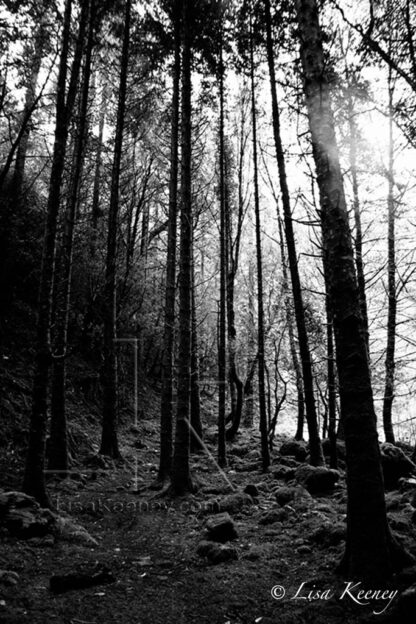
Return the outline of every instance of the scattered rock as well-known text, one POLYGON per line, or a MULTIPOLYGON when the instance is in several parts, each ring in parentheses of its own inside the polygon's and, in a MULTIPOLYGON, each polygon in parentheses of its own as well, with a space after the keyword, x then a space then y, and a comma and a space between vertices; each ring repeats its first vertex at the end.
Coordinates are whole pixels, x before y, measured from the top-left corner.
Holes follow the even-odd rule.
POLYGON ((244 492, 252 497, 256 497, 260 494, 259 493, 257 486, 253 484, 249 484, 245 487, 244 492))
POLYGON ((259 464, 256 460, 256 462, 246 462, 239 464, 234 465, 234 469, 238 472, 253 472, 258 470, 259 468, 259 464))
POLYGON ((311 532, 308 538, 311 541, 317 544, 325 547, 336 546, 342 541, 346 539, 346 526, 342 523, 325 523, 320 526, 311 532))
POLYGON ((207 533, 207 539, 223 543, 237 538, 238 536, 233 520, 227 512, 223 512, 207 519, 206 525, 207 533))
POLYGON ((291 468, 295 469, 299 467, 300 462, 295 459, 296 458, 281 456, 283 457, 279 457, 276 461, 276 464, 278 464, 291 468))
POLYGON ((401 448, 389 443, 383 443, 380 448, 381 452, 381 459, 383 471, 385 486, 390 489, 396 488, 400 478, 409 476, 416 473, 416 466, 405 454, 401 448))
POLYGON ((279 450, 280 455, 285 456, 293 456, 297 461, 301 462, 305 461, 307 455, 307 451, 306 444, 304 441, 290 440, 282 444, 279 450))
POLYGON ((81 589, 103 584, 113 583, 116 579, 108 568, 102 565, 98 565, 94 570, 89 573, 73 573, 62 575, 55 575, 50 578, 50 590, 54 593, 63 593, 70 590, 81 589))
POLYGON ((243 558, 252 561, 254 561, 266 556, 270 555, 273 550, 274 546, 272 543, 264 543, 262 544, 256 544, 250 547, 248 551, 243 555, 243 558))
POLYGON ((227 495, 222 498, 209 501, 206 506, 208 513, 228 512, 233 514, 239 512, 242 508, 253 504, 252 498, 247 494, 239 492, 237 492, 227 495))
POLYGON ((300 483, 312 494, 322 493, 331 491, 339 479, 339 472, 335 470, 324 467, 317 467, 306 465, 298 468, 295 473, 295 477, 299 483, 300 483))
POLYGON ((283 508, 273 509, 268 511, 261 516, 259 520, 259 525, 266 525, 273 524, 277 522, 283 522, 287 520, 289 516, 288 511, 283 508))
POLYGON ((274 490, 274 494, 278 503, 282 506, 295 502, 306 501, 309 503, 312 499, 311 495, 303 486, 299 486, 285 487, 280 487, 274 490))
POLYGON ((19 576, 16 572, 7 570, 0 570, 0 584, 11 586, 17 585, 17 584, 19 580, 19 576))
POLYGON ((197 554, 201 556, 206 557, 212 564, 217 564, 232 560, 238 560, 238 552, 236 548, 229 545, 219 544, 215 542, 205 540, 200 542, 197 548, 197 554))
POLYGON ((70 518, 58 516, 56 518, 53 530, 56 539, 93 547, 98 545, 98 542, 81 526, 72 521, 70 518))
POLYGON ((279 465, 275 468, 274 468, 272 473, 274 478, 283 480, 288 481, 294 478, 295 472, 295 468, 290 468, 286 466, 282 465, 279 465))
POLYGON ((245 445, 241 445, 237 446, 234 446, 234 447, 230 449, 229 454, 238 457, 242 457, 246 456, 249 452, 250 450, 249 446, 245 445))
POLYGON ((22 507, 17 508, 11 507, 9 510, 5 519, 5 525, 11 536, 26 539, 34 537, 42 537, 51 532, 55 521, 55 515, 48 509, 43 509, 39 507, 26 508, 22 507))
POLYGON ((295 498, 296 492, 296 487, 280 487, 274 491, 274 495, 279 505, 283 506, 285 505, 295 498))

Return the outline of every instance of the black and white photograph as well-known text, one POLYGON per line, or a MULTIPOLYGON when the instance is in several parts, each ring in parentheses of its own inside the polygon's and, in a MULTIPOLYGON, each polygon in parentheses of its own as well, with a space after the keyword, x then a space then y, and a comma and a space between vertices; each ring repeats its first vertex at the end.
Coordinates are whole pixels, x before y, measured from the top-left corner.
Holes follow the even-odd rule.
POLYGON ((416 620, 416 3, 412 0, 0 0, 0 624, 413 624, 416 620))

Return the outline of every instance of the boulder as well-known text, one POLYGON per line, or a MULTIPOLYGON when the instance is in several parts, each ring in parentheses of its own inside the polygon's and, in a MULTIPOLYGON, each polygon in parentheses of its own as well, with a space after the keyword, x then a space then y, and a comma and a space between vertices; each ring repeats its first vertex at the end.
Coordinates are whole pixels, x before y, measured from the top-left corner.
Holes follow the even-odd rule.
POLYGON ((273 524, 277 522, 283 522, 287 520, 289 516, 288 511, 283 508, 275 508, 277 509, 272 509, 263 514, 262 515, 259 520, 259 525, 268 525, 273 524))
POLYGON ((402 449, 390 443, 383 443, 380 448, 381 452, 381 459, 385 486, 389 489, 393 489, 397 487, 399 483, 399 478, 408 477, 413 474, 416 474, 416 466, 405 454, 402 449))
POLYGON ((238 560, 238 552, 236 548, 229 545, 219 544, 215 542, 204 540, 199 543, 197 547, 197 554, 208 559, 211 563, 216 564, 232 560, 238 560))
POLYGON ((0 493, 0 525, 7 529, 10 534, 16 537, 24 538, 41 537, 51 532, 51 528, 55 521, 55 515, 48 509, 42 509, 36 500, 32 497, 20 492, 9 491, 0 493))
POLYGON ((252 497, 256 497, 260 494, 259 493, 257 486, 254 484, 247 484, 246 488, 245 486, 244 492, 252 497))
POLYGON ((243 457, 247 455, 250 451, 250 448, 246 445, 239 445, 233 447, 229 450, 229 454, 238 457, 243 457))
POLYGON ((207 511, 211 513, 228 512, 233 514, 239 512, 243 508, 253 504, 253 499, 248 494, 240 492, 236 492, 226 496, 208 501, 206 505, 207 511))
POLYGON ((284 480, 284 481, 288 481, 294 478, 295 470, 295 468, 290 468, 286 466, 282 465, 279 465, 275 467, 277 468, 273 468, 272 474, 275 479, 284 480))
POLYGON ((282 444, 279 450, 280 455, 285 456, 293 456, 297 461, 301 462, 305 461, 307 454, 307 446, 304 441, 292 440, 288 440, 282 444))
POLYGON ((296 480, 300 483, 312 494, 316 494, 328 492, 333 490, 334 486, 339 481, 339 472, 333 469, 329 469, 323 466, 317 467, 306 465, 298 468, 295 473, 296 480))
POLYGON ((230 515, 226 512, 220 513, 207 519, 206 525, 207 535, 207 539, 218 542, 223 543, 237 538, 238 536, 234 523, 230 515))
POLYGON ((281 456, 276 459, 276 464, 278 464, 291 468, 295 469, 298 468, 301 462, 297 461, 294 457, 286 456, 281 456))
POLYGON ((279 505, 283 506, 292 501, 295 497, 297 493, 297 489, 294 487, 280 487, 274 491, 275 497, 279 505))
POLYGON ((308 537, 309 541, 325 547, 336 546, 342 541, 346 539, 346 526, 342 523, 325 523, 312 531, 308 537))

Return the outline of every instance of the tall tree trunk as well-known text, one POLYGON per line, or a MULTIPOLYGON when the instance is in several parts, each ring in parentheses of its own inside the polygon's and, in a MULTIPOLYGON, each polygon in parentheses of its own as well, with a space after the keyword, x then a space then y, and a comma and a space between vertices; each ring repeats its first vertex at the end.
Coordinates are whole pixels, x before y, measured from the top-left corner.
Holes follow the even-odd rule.
POLYGON ((350 144, 349 154, 351 171, 353 196, 353 205, 355 225, 355 261, 360 302, 361 313, 363 320, 363 325, 368 353, 369 353, 369 337, 368 316, 365 279, 363 257, 363 242, 359 193, 357 162, 357 128, 354 116, 354 109, 352 99, 350 96, 348 105, 350 144))
POLYGON ((393 98, 394 88, 392 84, 391 70, 389 70, 389 154, 388 177, 388 195, 387 199, 388 215, 388 308, 387 331, 387 343, 385 365, 385 384, 383 406, 383 423, 386 442, 395 444, 395 440, 392 422, 392 406, 394 398, 395 374, 395 349, 396 327, 397 304, 396 281, 395 236, 395 217, 394 180, 394 148, 393 125, 393 98))
POLYGON ((343 566, 350 577, 374 581, 388 576, 405 561, 404 555, 392 538, 387 521, 382 473, 368 357, 355 272, 353 249, 335 133, 328 81, 326 77, 323 47, 316 0, 297 0, 296 4, 305 95, 320 194, 324 254, 334 321, 341 405, 344 420, 347 460, 347 542, 343 566))
POLYGON ((225 207, 225 228, 226 250, 226 299, 227 321, 228 357, 228 376, 231 399, 231 411, 232 423, 230 428, 226 432, 226 438, 230 441, 237 433, 240 425, 243 405, 243 383, 238 374, 236 359, 236 339, 235 310, 234 304, 235 294, 235 280, 238 263, 239 249, 239 241, 241 236, 242 220, 242 206, 240 206, 238 217, 235 250, 235 255, 234 255, 229 196, 229 182, 228 161, 227 154, 225 154, 225 192, 226 196, 225 207))
POLYGON ((337 455, 336 416, 336 392, 335 369, 335 359, 333 337, 333 320, 332 309, 329 295, 327 293, 326 298, 327 342, 327 379, 328 401, 328 435, 330 442, 330 467, 336 469, 338 464, 337 459, 337 455))
POLYGON ((191 391, 190 406, 191 416, 190 420, 192 427, 190 445, 191 451, 196 451, 202 449, 201 442, 203 433, 202 428, 199 383, 199 364, 198 341, 198 328, 196 311, 195 290, 195 272, 194 249, 192 246, 192 281, 191 304, 191 391))
POLYGON ((254 187, 254 192, 256 243, 257 271, 257 287, 258 341, 258 370, 259 392, 260 424, 262 463, 263 471, 267 471, 270 464, 270 454, 268 442, 268 430, 266 406, 265 385, 264 323, 263 300, 263 284, 262 261, 260 207, 259 198, 258 175, 257 134, 257 124, 255 90, 254 63, 254 51, 252 17, 250 14, 250 67, 251 89, 252 125, 253 153, 254 187))
POLYGON ((295 336, 294 322, 292 310, 292 304, 289 292, 289 283, 285 253, 283 231, 280 215, 278 217, 279 237, 283 277, 283 287, 286 315, 286 319, 288 327, 290 353, 295 374, 295 380, 297 392, 297 405, 298 409, 297 418, 297 426, 295 436, 295 440, 303 440, 304 422, 305 418, 304 399, 302 372, 300 367, 296 345, 295 336))
POLYGON ((119 93, 111 184, 111 190, 108 223, 106 264, 104 295, 104 352, 103 375, 104 393, 102 431, 100 453, 115 458, 120 456, 117 434, 117 362, 116 339, 116 323, 117 319, 116 292, 117 238, 119 206, 119 193, 124 122, 125 116, 130 33, 131 7, 132 0, 126 0, 125 7, 125 20, 120 73, 119 93))
POLYGON ((49 498, 46 490, 44 474, 46 431, 47 425, 47 395, 51 357, 50 332, 52 308, 52 295, 55 265, 56 234, 60 203, 60 197, 67 144, 69 122, 74 102, 82 53, 82 44, 85 30, 86 12, 84 7, 81 14, 79 30, 71 73, 70 84, 66 95, 67 62, 69 53, 72 0, 66 0, 57 90, 56 118, 55 135, 44 238, 39 294, 35 363, 28 451, 26 461, 23 488, 26 493, 32 495, 44 506, 50 506, 49 498))
POLYGON ((174 357, 176 260, 178 175, 179 118, 180 80, 181 63, 180 44, 180 17, 178 3, 175 3, 174 26, 174 39, 173 86, 171 116, 171 146, 169 192, 168 236, 167 251, 165 302, 164 331, 163 342, 164 347, 162 363, 161 416, 160 439, 160 456, 158 476, 158 480, 164 482, 170 475, 172 463, 173 396, 174 357))
POLYGON ((220 466, 225 466, 227 462, 226 455, 226 335, 226 279, 227 265, 226 242, 226 197, 224 126, 224 74, 223 51, 222 35, 221 33, 220 52, 220 73, 219 80, 220 102, 220 123, 219 127, 220 161, 219 165, 220 169, 220 287, 218 353, 218 428, 218 461, 220 466))
POLYGON ((282 200, 286 240, 292 285, 296 321, 297 325, 299 344, 299 348, 302 366, 304 394, 309 437, 310 455, 310 463, 316 466, 324 464, 324 460, 319 432, 314 393, 314 387, 311 357, 307 332, 297 258, 295 239, 293 227, 289 191, 287 181, 285 161, 280 131, 280 115, 277 97, 272 33, 271 26, 270 0, 265 0, 267 45, 267 54, 271 89, 273 129, 282 200))
POLYGON ((257 359, 255 337, 255 311, 253 289, 254 291, 254 265, 250 256, 248 271, 248 335, 247 350, 248 354, 247 361, 247 374, 244 386, 244 414, 243 423, 245 427, 252 427, 254 419, 254 395, 253 380, 255 373, 257 359))
POLYGON ((190 440, 189 418, 190 414, 190 381, 191 359, 191 299, 192 277, 191 265, 192 259, 192 200, 191 177, 192 148, 191 59, 192 53, 191 49, 190 0, 183 0, 182 11, 181 45, 182 49, 182 70, 181 93, 182 104, 181 119, 181 192, 179 290, 179 330, 177 402, 176 425, 173 460, 172 465, 172 489, 174 493, 180 495, 193 490, 189 464, 190 440))
POLYGON ((67 427, 65 395, 67 337, 69 314, 74 230, 76 217, 76 212, 86 139, 86 134, 93 40, 94 28, 94 0, 90 0, 89 5, 89 29, 85 52, 85 61, 81 91, 81 98, 79 110, 79 120, 75 139, 73 168, 69 186, 69 195, 67 204, 62 237, 62 242, 57 263, 55 293, 56 298, 55 307, 55 334, 54 349, 57 356, 53 363, 51 402, 51 424, 49 444, 49 470, 58 470, 61 477, 65 478, 68 466, 67 427))
POLYGON ((99 117, 99 123, 97 143, 97 148, 95 162, 93 193, 91 213, 91 222, 92 228, 90 248, 91 257, 94 258, 96 251, 96 245, 98 234, 99 222, 102 215, 102 211, 100 207, 100 198, 101 176, 102 163, 103 141, 107 108, 108 88, 105 80, 102 89, 99 117))

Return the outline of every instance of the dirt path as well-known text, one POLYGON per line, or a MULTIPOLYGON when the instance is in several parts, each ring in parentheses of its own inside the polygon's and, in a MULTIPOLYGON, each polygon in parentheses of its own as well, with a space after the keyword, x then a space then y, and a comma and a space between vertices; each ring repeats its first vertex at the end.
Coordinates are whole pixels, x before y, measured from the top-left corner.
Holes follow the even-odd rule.
MULTIPOLYGON (((225 479, 213 469, 211 459, 203 455, 195 458, 193 472, 201 481, 198 493, 185 499, 158 498, 143 486, 152 482, 155 472, 157 437, 150 423, 141 431, 144 449, 134 451, 138 433, 131 434, 124 449, 125 463, 108 471, 82 469, 77 477, 51 489, 59 510, 68 513, 99 542, 96 547, 54 541, 50 537, 21 540, 4 535, 0 552, 0 568, 15 571, 20 575, 16 586, 1 586, 0 623, 65 624, 191 624, 195 623, 224 624, 301 624, 310 622, 336 624, 343 622, 383 621, 372 612, 384 609, 387 601, 372 601, 367 605, 357 605, 349 593, 340 601, 347 580, 337 577, 334 572, 344 548, 343 538, 335 532, 326 537, 320 530, 324 526, 339 526, 345 518, 345 492, 342 485, 332 496, 311 499, 307 505, 288 505, 278 521, 259 525, 266 513, 276 509, 275 490, 284 483, 253 469, 255 452, 243 459, 232 456, 226 475, 236 491, 242 492, 248 483, 257 485, 258 495, 248 504, 231 514, 239 536, 233 543, 238 551, 238 560, 214 565, 196 553, 197 547, 204 535, 204 526, 213 499, 222 497, 231 491, 225 479), (48 588, 51 575, 92 569, 97 562, 106 565, 115 577, 115 583, 54 595, 48 588), (282 591, 278 586, 285 588, 285 597, 277 599, 282 591), (133 493, 137 486, 141 494, 133 493)), ((239 448, 248 441, 239 439, 239 448)))

